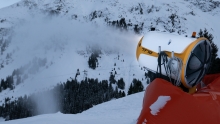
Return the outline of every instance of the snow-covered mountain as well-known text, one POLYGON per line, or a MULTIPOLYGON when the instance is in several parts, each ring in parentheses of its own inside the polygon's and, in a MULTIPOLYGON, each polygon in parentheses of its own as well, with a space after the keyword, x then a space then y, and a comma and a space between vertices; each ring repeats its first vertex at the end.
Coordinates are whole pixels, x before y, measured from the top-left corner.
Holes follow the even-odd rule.
POLYGON ((198 0, 178 0, 160 1, 156 0, 148 1, 138 0, 134 1, 118 0, 50 0, 23 0, 10 6, 0 9, 0 48, 1 52, 0 59, 0 78, 6 80, 7 76, 12 76, 14 81, 13 90, 8 89, 0 91, 0 104, 3 104, 3 100, 7 97, 14 99, 20 96, 28 95, 34 93, 44 91, 53 88, 57 83, 64 82, 69 79, 74 78, 79 69, 80 75, 77 76, 77 80, 81 80, 86 77, 91 78, 95 78, 108 80, 111 73, 115 74, 115 80, 123 78, 126 84, 124 91, 127 93, 130 84, 134 78, 141 80, 144 86, 147 86, 145 75, 146 70, 139 65, 136 60, 135 52, 138 41, 143 35, 149 31, 151 27, 155 27, 157 31, 163 31, 177 34, 190 36, 193 31, 198 31, 206 28, 214 37, 214 42, 220 47, 220 38, 219 34, 220 30, 219 22, 220 18, 220 1, 198 0), (95 70, 88 67, 88 60, 92 52, 98 50, 99 51, 98 66, 95 70))
POLYGON ((3 8, 11 5, 20 1, 21 0, 1 0, 0 3, 0 8, 3 8))
MULTIPOLYGON (((144 72, 139 66, 135 59, 135 48, 140 36, 127 32, 122 32, 111 28, 104 25, 104 21, 98 25, 83 18, 75 20, 70 18, 71 16, 66 15, 60 9, 60 14, 56 15, 51 15, 50 11, 51 11, 59 5, 64 7, 67 11, 74 11, 74 7, 70 7, 79 2, 64 1, 66 3, 54 1, 21 1, 21 2, 13 5, 7 8, 2 9, 1 14, 3 22, 1 23, 2 27, 2 44, 7 43, 6 47, 2 47, 1 64, 2 66, 0 72, 1 78, 6 78, 7 76, 12 74, 15 69, 24 70, 19 76, 24 81, 18 85, 16 85, 14 90, 4 90, 1 94, 1 99, 3 99, 7 96, 16 98, 18 96, 40 91, 50 88, 59 83, 65 81, 71 77, 74 78, 78 68, 81 74, 77 77, 78 81, 86 77, 102 79, 109 79, 110 72, 117 73, 116 79, 123 77, 127 84, 126 87, 129 87, 129 82, 135 77, 141 79, 141 78, 145 79, 144 72), (95 48, 101 51, 98 67, 94 70, 88 67, 88 58, 95 48), (43 64, 34 63, 39 60, 43 64)), ((82 9, 77 9, 75 12, 81 14, 82 9)), ((18 76, 14 76, 14 81, 17 82, 18 76)), ((80 4, 88 3, 85 1, 80 4)))

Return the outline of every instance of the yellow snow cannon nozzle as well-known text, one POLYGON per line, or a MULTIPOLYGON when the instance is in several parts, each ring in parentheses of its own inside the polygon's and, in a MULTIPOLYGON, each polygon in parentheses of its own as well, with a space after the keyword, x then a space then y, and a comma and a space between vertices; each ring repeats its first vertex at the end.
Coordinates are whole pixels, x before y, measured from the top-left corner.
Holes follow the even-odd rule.
POLYGON ((144 54, 156 57, 158 57, 158 53, 148 49, 142 46, 142 43, 143 37, 142 37, 139 42, 137 46, 136 53, 136 57, 138 61, 139 59, 140 54, 144 54))

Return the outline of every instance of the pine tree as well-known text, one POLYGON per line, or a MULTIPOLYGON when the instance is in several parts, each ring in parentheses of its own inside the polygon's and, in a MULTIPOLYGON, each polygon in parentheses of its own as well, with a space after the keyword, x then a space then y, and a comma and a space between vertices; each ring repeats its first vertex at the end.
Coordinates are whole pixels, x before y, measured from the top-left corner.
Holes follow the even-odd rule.
POLYGON ((107 95, 109 97, 106 99, 111 100, 112 99, 114 95, 114 91, 112 85, 112 83, 109 83, 107 95))
POLYGON ((150 82, 152 82, 157 76, 155 73, 149 70, 148 69, 147 78, 148 76, 150 78, 150 82))
POLYGON ((114 98, 119 98, 120 96, 118 91, 118 87, 116 86, 114 93, 114 98))
POLYGON ((3 90, 7 89, 7 85, 5 81, 3 80, 5 79, 1 79, 1 84, 2 90, 3 90))
POLYGON ((126 96, 124 90, 122 93, 122 97, 125 97, 126 96))
POLYGON ((146 83, 149 84, 150 83, 150 79, 148 77, 146 83))
POLYGON ((138 80, 134 78, 133 81, 133 93, 137 93, 143 91, 143 87, 144 88, 141 81, 138 80))
POLYGON ((92 53, 90 57, 89 56, 88 64, 90 68, 95 69, 97 67, 98 59, 97 60, 98 55, 93 53, 92 53))
POLYGON ((120 78, 117 83, 118 87, 119 88, 123 90, 125 87, 125 83, 123 79, 124 78, 120 78))
POLYGON ((128 95, 133 94, 133 86, 131 82, 127 95, 128 93, 128 95))
POLYGON ((109 79, 109 82, 113 84, 117 83, 116 82, 115 77, 111 72, 109 79))
POLYGON ((134 25, 134 32, 138 34, 139 33, 138 24, 134 25))
POLYGON ((7 78, 6 76, 6 82, 5 82, 7 86, 8 89, 9 87, 11 91, 13 88, 14 80, 13 82, 13 77, 12 76, 8 76, 7 78))

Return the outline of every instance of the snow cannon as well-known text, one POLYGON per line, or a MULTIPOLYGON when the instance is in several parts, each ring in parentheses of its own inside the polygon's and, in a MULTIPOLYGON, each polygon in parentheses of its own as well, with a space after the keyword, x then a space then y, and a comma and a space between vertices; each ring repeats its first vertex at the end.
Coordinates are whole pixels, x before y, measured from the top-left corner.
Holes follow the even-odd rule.
POLYGON ((205 37, 196 38, 196 34, 194 31, 191 37, 181 36, 182 35, 173 34, 162 32, 149 32, 141 38, 137 46, 136 53, 136 57, 140 64, 147 68, 149 70, 158 74, 164 75, 168 77, 173 81, 172 83, 178 86, 182 86, 185 88, 189 89, 189 92, 193 91, 194 92, 198 83, 200 83, 209 68, 211 61, 211 45, 208 39, 204 38, 205 37))
POLYGON ((220 120, 220 74, 205 75, 209 67, 211 60, 211 46, 209 41, 205 38, 195 38, 196 34, 194 32, 192 37, 186 37, 172 34, 156 32, 148 32, 145 36, 141 38, 137 46, 136 54, 137 60, 149 70, 154 72, 159 73, 161 78, 157 78, 152 81, 147 87, 144 95, 142 108, 139 116, 137 120, 137 124, 219 124, 220 120), (200 82, 203 82, 203 85, 196 85, 200 82), (164 79, 164 75, 168 77, 168 79, 164 79), (189 89, 186 92, 184 88, 189 89))

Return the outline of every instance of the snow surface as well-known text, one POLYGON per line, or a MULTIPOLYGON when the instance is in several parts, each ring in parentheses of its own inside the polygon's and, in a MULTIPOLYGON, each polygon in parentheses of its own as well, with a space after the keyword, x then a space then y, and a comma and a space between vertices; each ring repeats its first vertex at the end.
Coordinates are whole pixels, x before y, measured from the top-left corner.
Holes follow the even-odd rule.
POLYGON ((159 96, 157 100, 150 106, 152 116, 153 115, 157 115, 158 113, 159 111, 160 113, 160 109, 162 109, 167 103, 167 102, 171 100, 171 97, 169 96, 159 96))
POLYGON ((144 92, 140 92, 140 93, 133 94, 126 97, 114 100, 94 106, 90 109, 81 113, 77 114, 63 114, 59 112, 54 114, 46 114, 33 117, 31 117, 23 119, 11 120, 13 121, 0 122, 0 124, 2 123, 7 124, 89 124, 87 123, 94 124, 136 124, 136 121, 140 113, 142 107, 142 103, 144 94, 144 92))
POLYGON ((196 38, 187 37, 178 35, 179 34, 172 34, 168 33, 160 32, 159 33, 155 31, 156 32, 150 32, 145 34, 144 37, 142 41, 142 46, 153 51, 158 52, 159 50, 159 48, 157 47, 161 46, 161 51, 174 51, 176 53, 181 53, 186 49, 189 44, 196 40, 196 38))
POLYGON ((3 122, 5 119, 1 117, 0 118, 0 122, 3 122))
MULTIPOLYGON (((33 61, 33 57, 42 58, 46 58, 47 62, 45 67, 40 68, 36 74, 28 74, 29 78, 22 83, 16 86, 16 88, 12 91, 6 90, 0 93, 0 100, 2 100, 6 97, 14 98, 35 92, 43 91, 54 87, 58 83, 66 81, 67 79, 74 78, 76 73, 76 70, 79 69, 81 74, 77 78, 79 81, 85 78, 84 70, 88 71, 87 76, 89 78, 97 78, 100 80, 108 80, 111 72, 117 71, 116 80, 117 80, 123 77, 126 84, 126 93, 130 83, 134 78, 143 79, 145 83, 146 81, 144 74, 145 71, 140 69, 138 62, 135 59, 135 53, 136 43, 133 41, 138 41, 138 36, 130 33, 123 33, 102 27, 96 27, 89 24, 80 25, 80 23, 73 21, 74 23, 61 19, 52 20, 47 23, 45 21, 34 19, 35 21, 17 28, 15 29, 17 33, 12 39, 11 47, 6 50, 8 51, 12 51, 16 48, 18 48, 14 54, 12 64, 1 69, 0 74, 2 78, 11 74, 14 69, 22 66, 30 61, 33 61), (89 54, 87 54, 87 47, 94 47, 94 46, 102 48, 101 58, 99 58, 99 67, 94 70, 89 68, 87 63, 89 54), (128 44, 123 48, 123 43, 128 44), (115 62, 117 66, 113 66, 115 62), (58 25, 55 28, 54 25, 58 25), (82 34, 86 34, 86 37, 82 34), (108 38, 104 37, 108 36, 108 38)), ((142 84, 146 87, 146 83, 142 84)))
MULTIPOLYGON (((86 76, 90 78, 108 79, 111 72, 117 71, 116 80, 123 78, 126 84, 125 92, 127 93, 130 84, 134 78, 141 80, 146 89, 147 86, 144 74, 146 70, 142 69, 136 59, 135 52, 137 44, 141 37, 149 30, 151 26, 155 26, 157 30, 162 31, 175 30, 175 35, 179 31, 181 35, 186 35, 190 36, 193 31, 198 31, 205 28, 214 36, 214 42, 220 47, 219 37, 220 27, 219 23, 220 17, 220 7, 212 8, 211 3, 207 0, 202 1, 192 0, 185 1, 181 0, 158 1, 158 0, 147 1, 139 0, 134 1, 120 0, 96 0, 63 0, 59 4, 59 0, 23 0, 18 3, 0 9, 0 29, 5 31, 0 34, 4 40, 11 40, 11 42, 0 58, 0 64, 5 65, 0 70, 0 79, 6 79, 7 76, 12 74, 13 70, 24 66, 38 58, 47 60, 46 65, 42 67, 36 67, 36 73, 30 74, 30 66, 25 72, 29 77, 18 85, 16 85, 14 90, 5 90, 0 93, 0 105, 3 104, 4 98, 9 97, 15 99, 20 96, 28 95, 33 93, 40 92, 53 88, 58 83, 63 82, 75 76, 77 69, 80 69, 80 75, 76 78, 81 81, 86 76), (128 32, 116 30, 107 26, 105 20, 112 21, 120 20, 121 18, 125 18, 127 23, 137 24, 140 26, 144 21, 143 30, 139 36, 129 31, 133 31, 133 27, 129 28, 128 32), (101 48, 102 54, 100 55, 98 68, 94 70, 89 68, 87 63, 91 50, 95 47, 101 48), (169 17, 173 13, 177 14, 179 18, 175 18, 175 24, 173 26, 169 17), (96 18, 91 18, 92 12, 102 13, 96 18), (54 11, 60 8, 59 14, 53 14, 54 11), (145 14, 140 14, 140 6, 145 14), (7 54, 12 54, 10 58, 6 59, 7 54), (83 74, 85 69, 88 74, 83 74), (204 2, 198 5, 197 2, 204 2)), ((42 115, 36 117, 39 119, 32 118, 28 118, 30 121, 43 119, 42 122, 48 119, 57 121, 62 120, 69 122, 74 115, 65 115, 57 113, 58 114, 42 115)), ((104 121, 105 118, 111 122, 113 117, 108 114, 103 120, 93 113, 92 117, 87 115, 81 117, 91 117, 91 120, 81 120, 88 122, 104 121)), ((139 115, 140 109, 129 115, 127 119, 134 119, 139 115)), ((132 102, 142 103, 142 101, 130 100, 128 104, 132 102)), ((126 119, 122 115, 121 119, 117 120, 117 123, 126 119)), ((76 115, 81 116, 84 112, 76 115)), ((113 108, 109 108, 111 111, 115 110, 113 108)), ((123 110, 130 109, 125 107, 123 110)), ((120 111, 120 109, 114 111, 116 112, 120 111)), ((218 53, 220 56, 220 49, 218 53)), ((16 123, 17 121, 10 121, 16 123)))
POLYGON ((142 124, 146 124, 147 122, 146 118, 143 123, 142 121, 142 124))
POLYGON ((74 77, 77 69, 80 69, 81 75, 77 77, 79 81, 85 77, 83 71, 86 69, 88 78, 108 79, 111 72, 117 71, 116 80, 124 78, 126 84, 125 93, 134 77, 146 83, 145 75, 146 70, 142 70, 137 61, 135 55, 136 46, 142 36, 129 32, 124 32, 116 31, 106 26, 106 16, 110 21, 117 20, 124 17, 127 23, 140 24, 144 22, 143 30, 142 34, 146 34, 151 26, 155 26, 157 30, 163 31, 174 28, 176 31, 180 31, 184 35, 191 36, 191 32, 206 28, 213 34, 215 43, 220 47, 219 36, 220 28, 218 22, 220 15, 220 8, 218 7, 209 12, 204 12, 197 6, 191 5, 194 0, 188 1, 177 0, 165 1, 125 1, 127 0, 113 1, 106 0, 100 1, 93 1, 83 0, 79 1, 73 0, 65 0, 61 5, 63 6, 59 16, 51 16, 48 11, 55 9, 60 4, 55 0, 26 0, 0 10, 0 19, 4 19, 0 26, 2 28, 10 29, 13 31, 3 34, 3 39, 11 39, 11 42, 5 52, 0 57, 0 61, 4 66, 0 71, 0 78, 3 79, 12 74, 13 70, 21 67, 27 64, 35 58, 46 58, 47 62, 45 66, 38 69, 37 73, 31 75, 27 70, 28 78, 20 84, 16 86, 14 91, 5 90, 0 95, 0 101, 6 97, 16 97, 31 93, 49 89, 58 83, 64 82, 71 77, 74 77), (100 47, 102 51, 101 57, 99 60, 99 67, 95 70, 89 68, 87 62, 91 52, 87 52, 94 47, 100 47), (176 13, 180 17, 176 18, 174 27, 171 23, 165 24, 171 20, 168 18, 172 13, 176 13), (91 13, 95 11, 102 11, 102 16, 96 18, 91 21, 91 13), (7 60, 5 59, 8 53, 12 53, 11 59, 7 60), (139 13, 140 5, 143 9, 144 15, 139 13), (192 11, 195 15, 189 13, 192 11), (12 36, 7 36, 12 33, 12 36), (182 32, 183 30, 187 33, 182 32), (114 67, 115 62, 116 66, 114 67))
POLYGON ((22 0, 0 0, 0 8, 3 8, 11 5, 20 1, 22 0))

